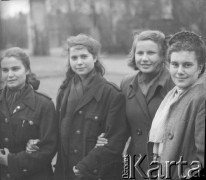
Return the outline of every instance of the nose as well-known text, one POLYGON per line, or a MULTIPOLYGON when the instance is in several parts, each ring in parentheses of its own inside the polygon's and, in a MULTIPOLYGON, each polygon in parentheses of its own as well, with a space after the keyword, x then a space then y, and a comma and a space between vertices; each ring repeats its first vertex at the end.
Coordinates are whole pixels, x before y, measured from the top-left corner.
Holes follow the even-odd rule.
POLYGON ((13 77, 14 73, 13 75, 13 71, 9 70, 8 75, 8 77, 13 77))
POLYGON ((77 64, 82 64, 82 60, 83 59, 79 58, 78 57, 77 64))
POLYGON ((184 68, 180 65, 177 70, 177 73, 180 74, 184 74, 184 68))
POLYGON ((144 61, 147 61, 149 59, 147 54, 145 52, 142 57, 143 62, 144 61))

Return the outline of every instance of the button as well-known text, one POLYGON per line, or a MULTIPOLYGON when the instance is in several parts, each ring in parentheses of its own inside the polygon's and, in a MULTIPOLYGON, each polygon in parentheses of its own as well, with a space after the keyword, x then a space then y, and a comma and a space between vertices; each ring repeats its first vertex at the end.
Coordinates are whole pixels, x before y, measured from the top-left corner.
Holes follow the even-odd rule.
POLYGON ((7 178, 11 178, 11 176, 8 172, 6 175, 7 178))
POLYGON ((5 123, 8 123, 9 122, 8 118, 5 118, 5 123))
POLYGON ((79 151, 76 149, 74 149, 74 153, 77 153, 79 151))
POLYGON ((97 116, 95 116, 94 119, 97 120, 100 118, 97 116))
POLYGON ((168 136, 169 139, 172 140, 174 135, 172 134, 174 133, 169 133, 168 136))
POLYGON ((138 136, 142 135, 142 130, 141 129, 137 129, 136 132, 138 136))
POLYGON ((77 134, 81 134, 81 131, 79 130, 76 131, 77 134))
POLYGON ((83 112, 81 110, 77 113, 82 114, 83 112))
POLYGON ((30 125, 33 125, 34 123, 31 119, 29 122, 30 125))
POLYGON ((92 171, 94 172, 92 173, 97 174, 98 170, 96 169, 92 171))
POLYGON ((25 173, 29 170, 26 169, 21 170, 25 173))
POLYGON ((4 140, 5 142, 9 142, 9 138, 5 137, 4 140))

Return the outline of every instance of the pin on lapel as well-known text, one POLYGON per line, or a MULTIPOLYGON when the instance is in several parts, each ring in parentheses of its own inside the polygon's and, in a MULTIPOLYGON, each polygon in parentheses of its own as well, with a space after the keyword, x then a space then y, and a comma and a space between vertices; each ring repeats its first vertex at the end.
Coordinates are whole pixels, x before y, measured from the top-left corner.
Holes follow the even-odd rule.
POLYGON ((19 111, 20 107, 21 106, 18 106, 14 109, 13 114, 17 112, 18 109, 19 111))

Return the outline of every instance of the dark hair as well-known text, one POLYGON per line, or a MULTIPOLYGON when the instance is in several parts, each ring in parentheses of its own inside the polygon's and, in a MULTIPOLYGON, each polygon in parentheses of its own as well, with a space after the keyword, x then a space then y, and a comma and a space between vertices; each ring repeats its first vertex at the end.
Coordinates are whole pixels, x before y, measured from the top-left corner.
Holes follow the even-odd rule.
MULTIPOLYGON (((39 86, 40 82, 37 78, 35 74, 31 72, 29 56, 28 55, 24 50, 18 47, 14 47, 10 48, 4 51, 0 59, 0 63, 4 58, 14 57, 21 61, 25 68, 29 73, 26 77, 26 83, 31 84, 34 89, 37 90, 39 86)), ((1 63, 0 66, 1 68, 1 63)))
MULTIPOLYGON (((101 63, 99 59, 101 47, 100 43, 96 40, 92 38, 92 37, 85 34, 80 34, 76 36, 71 36, 71 37, 67 39, 67 43, 66 41, 68 56, 70 52, 70 48, 74 46, 81 46, 87 48, 88 51, 97 59, 94 66, 95 70, 101 75, 103 76, 105 73, 105 69, 103 65, 101 63)), ((66 88, 66 87, 72 78, 75 74, 73 70, 72 70, 70 66, 69 61, 68 62, 68 68, 66 73, 66 77, 61 86, 59 87, 62 89, 66 88)))
POLYGON ((165 59, 166 47, 167 49, 166 43, 167 45, 164 33, 160 32, 162 31, 154 30, 146 30, 139 33, 135 34, 134 33, 134 38, 132 46, 129 54, 128 65, 129 66, 133 68, 134 70, 138 70, 137 65, 136 67, 135 57, 136 45, 138 41, 150 40, 154 42, 158 45, 159 49, 159 55, 164 59, 165 59))
POLYGON ((201 75, 203 74, 205 70, 206 56, 206 49, 205 44, 201 37, 194 33, 193 32, 183 31, 184 32, 179 32, 173 35, 169 41, 169 45, 167 53, 167 59, 170 63, 171 54, 174 52, 184 51, 195 52, 198 64, 203 66, 202 70, 200 74, 201 75))

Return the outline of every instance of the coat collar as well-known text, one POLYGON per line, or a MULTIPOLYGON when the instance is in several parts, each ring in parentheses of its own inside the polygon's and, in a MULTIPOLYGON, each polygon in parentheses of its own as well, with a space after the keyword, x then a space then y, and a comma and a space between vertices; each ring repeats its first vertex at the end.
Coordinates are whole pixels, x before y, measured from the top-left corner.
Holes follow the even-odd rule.
MULTIPOLYGON (((21 96, 20 104, 21 103, 22 103, 27 106, 33 110, 35 109, 35 94, 33 89, 31 85, 28 85, 28 86, 25 90, 21 96)), ((0 102, 1 104, 4 99, 5 101, 5 94, 6 88, 4 88, 1 93, 0 96, 0 102)))

